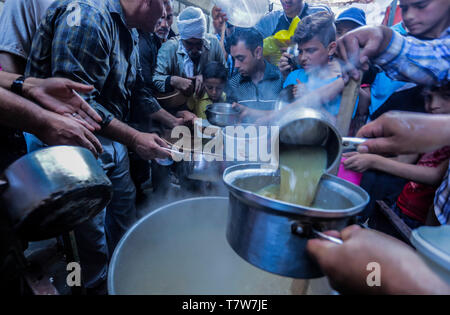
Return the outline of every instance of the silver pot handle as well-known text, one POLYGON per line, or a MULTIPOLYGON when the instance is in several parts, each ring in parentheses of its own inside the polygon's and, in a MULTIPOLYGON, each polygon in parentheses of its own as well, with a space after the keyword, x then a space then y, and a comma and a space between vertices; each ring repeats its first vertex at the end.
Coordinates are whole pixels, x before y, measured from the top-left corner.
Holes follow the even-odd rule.
POLYGON ((317 236, 322 239, 324 239, 340 245, 343 244, 343 240, 339 238, 333 237, 321 232, 316 230, 317 229, 312 228, 312 232, 317 236))
POLYGON ((342 140, 342 144, 344 148, 344 149, 351 150, 357 150, 357 147, 369 139, 364 138, 348 137, 343 137, 342 140))
POLYGON ((0 179, 0 193, 2 193, 8 186, 8 182, 5 180, 0 179))
POLYGON ((313 228, 310 224, 305 225, 298 222, 294 222, 291 226, 291 231, 292 233, 302 237, 310 237, 311 233, 320 238, 323 239, 327 240, 339 245, 343 244, 343 240, 342 239, 330 236, 313 228))

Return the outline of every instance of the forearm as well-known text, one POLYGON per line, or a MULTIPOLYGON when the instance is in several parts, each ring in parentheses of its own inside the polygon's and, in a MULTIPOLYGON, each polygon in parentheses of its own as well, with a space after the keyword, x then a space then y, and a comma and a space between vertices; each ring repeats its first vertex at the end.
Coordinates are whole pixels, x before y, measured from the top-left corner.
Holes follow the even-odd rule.
POLYGON ((431 185, 435 185, 439 183, 442 178, 440 168, 436 168, 403 163, 390 159, 379 156, 374 156, 374 160, 372 168, 381 171, 412 181, 424 184, 431 185))
POLYGON ((22 74, 25 72, 26 63, 26 59, 23 58, 13 54, 6 52, 1 52, 0 55, 0 63, 2 67, 4 72, 22 74))
POLYGON ((133 147, 135 138, 139 133, 137 130, 118 120, 114 118, 110 123, 99 132, 102 136, 121 143, 129 147, 133 147))
POLYGON ((0 88, 0 109, 1 113, 0 118, 0 124, 9 127, 35 134, 38 133, 45 124, 47 117, 48 119, 49 112, 37 105, 4 89, 0 88))
POLYGON ((160 110, 152 114, 151 115, 151 119, 161 122, 161 123, 170 128, 172 128, 176 126, 177 124, 177 118, 168 112, 164 109, 160 109, 160 110))
POLYGON ((329 84, 328 84, 317 89, 312 92, 319 96, 322 104, 325 104, 330 102, 334 99, 341 93, 344 88, 345 84, 342 78, 338 78, 338 79, 329 84))

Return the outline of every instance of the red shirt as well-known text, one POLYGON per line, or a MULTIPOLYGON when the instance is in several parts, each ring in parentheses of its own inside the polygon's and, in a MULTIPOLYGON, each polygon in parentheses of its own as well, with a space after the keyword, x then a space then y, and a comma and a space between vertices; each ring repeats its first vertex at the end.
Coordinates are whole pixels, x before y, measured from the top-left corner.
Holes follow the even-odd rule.
MULTIPOLYGON (((402 192, 397 199, 397 204, 404 214, 420 222, 425 223, 428 211, 433 203, 436 190, 439 185, 434 186, 413 182, 411 181, 406 184, 402 192)), ((433 152, 422 155, 417 163, 417 165, 429 167, 436 167, 446 160, 450 158, 450 147, 448 146, 433 152)))

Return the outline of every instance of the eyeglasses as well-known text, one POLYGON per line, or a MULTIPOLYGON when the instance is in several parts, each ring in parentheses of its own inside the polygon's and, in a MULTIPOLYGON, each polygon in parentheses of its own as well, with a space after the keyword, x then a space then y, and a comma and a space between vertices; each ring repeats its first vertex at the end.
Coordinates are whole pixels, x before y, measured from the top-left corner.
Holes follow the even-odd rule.
POLYGON ((199 41, 192 42, 192 41, 187 40, 183 40, 183 44, 185 45, 186 49, 190 49, 195 48, 202 49, 203 47, 203 40, 199 41))

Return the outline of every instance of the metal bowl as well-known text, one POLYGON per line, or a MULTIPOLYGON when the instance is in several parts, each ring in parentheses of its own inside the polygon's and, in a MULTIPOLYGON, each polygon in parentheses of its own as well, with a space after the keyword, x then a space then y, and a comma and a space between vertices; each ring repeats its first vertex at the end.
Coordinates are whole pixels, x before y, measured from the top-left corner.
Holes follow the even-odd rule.
POLYGON ((223 127, 236 124, 239 122, 240 110, 237 108, 233 108, 232 104, 226 103, 213 103, 215 104, 208 105, 205 112, 207 117, 208 122, 216 126, 223 127))

